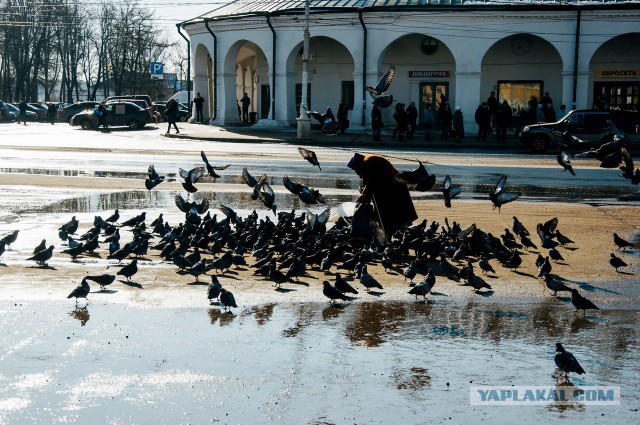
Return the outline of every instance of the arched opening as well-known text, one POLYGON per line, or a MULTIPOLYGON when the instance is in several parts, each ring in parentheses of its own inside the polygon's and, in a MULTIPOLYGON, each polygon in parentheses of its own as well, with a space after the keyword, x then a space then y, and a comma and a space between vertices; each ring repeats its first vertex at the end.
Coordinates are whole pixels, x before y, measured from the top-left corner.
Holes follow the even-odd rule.
POLYGON ((600 109, 613 108, 611 109, 640 110, 640 68, 640 33, 628 33, 611 39, 600 46, 592 56, 589 67, 589 75, 594 77, 590 89, 591 105, 600 109))
MULTIPOLYGON (((212 55, 208 48, 203 44, 199 44, 196 48, 194 62, 194 89, 191 95, 193 99, 198 92, 205 100, 203 107, 204 122, 207 122, 214 114, 214 87, 213 83, 214 79, 212 67, 212 55)), ((195 117, 195 111, 191 114, 195 117)))
MULTIPOLYGON (((345 101, 351 115, 354 103, 354 60, 348 49, 338 41, 323 36, 310 37, 309 44, 310 60, 308 66, 308 93, 307 104, 310 109, 323 112, 330 106, 335 115, 341 100, 345 101)), ((289 54, 286 67, 288 76, 294 74, 295 78, 287 78, 287 120, 293 123, 298 116, 302 97, 302 41, 292 49, 289 54)))
POLYGON ((269 83, 269 65, 262 49, 255 43, 245 40, 239 40, 228 49, 224 64, 224 97, 225 123, 237 123, 243 121, 241 101, 246 94, 250 101, 247 108, 249 123, 254 123, 258 118, 268 118, 271 101, 271 89, 269 83))
MULTIPOLYGON (((387 71, 392 64, 396 66, 394 79, 388 91, 394 98, 394 102, 390 107, 383 109, 383 122, 388 125, 394 123, 393 116, 394 108, 398 102, 407 106, 414 101, 418 112, 418 124, 423 125, 427 104, 431 105, 429 111, 435 119, 439 109, 444 101, 456 100, 451 98, 455 92, 455 73, 456 65, 454 57, 449 48, 440 40, 429 35, 413 33, 403 36, 390 43, 381 54, 378 62, 379 78, 387 71)), ((366 81, 367 85, 376 86, 378 79, 366 81)))

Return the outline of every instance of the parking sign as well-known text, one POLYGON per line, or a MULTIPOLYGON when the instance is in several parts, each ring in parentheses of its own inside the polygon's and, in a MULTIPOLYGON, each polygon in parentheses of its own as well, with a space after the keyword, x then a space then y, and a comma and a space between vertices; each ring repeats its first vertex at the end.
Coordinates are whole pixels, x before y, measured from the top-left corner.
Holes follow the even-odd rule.
POLYGON ((162 62, 151 62, 150 70, 151 78, 152 79, 156 79, 161 80, 163 79, 164 65, 162 62))

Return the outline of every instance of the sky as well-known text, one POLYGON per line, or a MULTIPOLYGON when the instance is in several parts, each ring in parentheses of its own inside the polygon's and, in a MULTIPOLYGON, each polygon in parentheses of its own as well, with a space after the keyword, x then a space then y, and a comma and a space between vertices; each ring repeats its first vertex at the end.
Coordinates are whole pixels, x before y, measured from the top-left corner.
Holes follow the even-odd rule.
POLYGON ((174 39, 181 39, 177 33, 176 26, 177 23, 193 18, 217 8, 224 4, 228 3, 232 0, 214 0, 204 1, 188 0, 184 1, 168 0, 138 0, 138 4, 147 8, 155 12, 156 21, 159 26, 166 27, 169 32, 174 31, 175 35, 174 39))

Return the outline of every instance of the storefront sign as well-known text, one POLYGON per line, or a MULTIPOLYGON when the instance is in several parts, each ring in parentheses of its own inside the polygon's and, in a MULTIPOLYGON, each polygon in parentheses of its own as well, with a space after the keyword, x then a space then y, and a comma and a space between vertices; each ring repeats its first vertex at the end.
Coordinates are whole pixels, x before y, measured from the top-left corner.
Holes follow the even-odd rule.
POLYGON ((640 78, 640 70, 596 70, 596 77, 611 78, 640 78))
POLYGON ((448 78, 450 75, 450 71, 409 71, 409 76, 410 78, 421 77, 429 77, 448 78))

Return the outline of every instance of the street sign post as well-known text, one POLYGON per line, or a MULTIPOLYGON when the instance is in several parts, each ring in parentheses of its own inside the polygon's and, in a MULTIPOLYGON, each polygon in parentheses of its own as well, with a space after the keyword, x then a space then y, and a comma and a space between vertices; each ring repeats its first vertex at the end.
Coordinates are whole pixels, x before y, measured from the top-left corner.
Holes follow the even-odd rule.
POLYGON ((153 80, 163 80, 164 64, 161 62, 151 62, 150 71, 152 81, 153 80))

